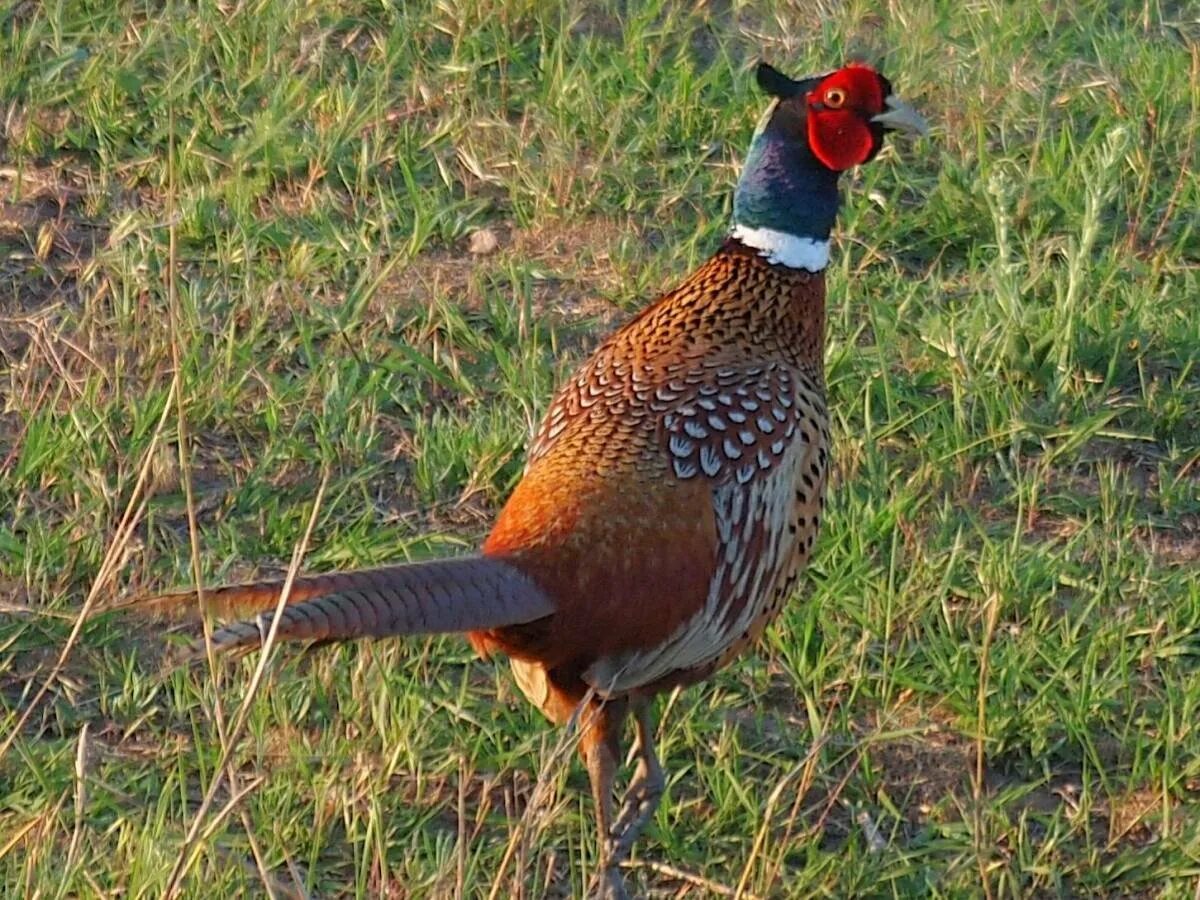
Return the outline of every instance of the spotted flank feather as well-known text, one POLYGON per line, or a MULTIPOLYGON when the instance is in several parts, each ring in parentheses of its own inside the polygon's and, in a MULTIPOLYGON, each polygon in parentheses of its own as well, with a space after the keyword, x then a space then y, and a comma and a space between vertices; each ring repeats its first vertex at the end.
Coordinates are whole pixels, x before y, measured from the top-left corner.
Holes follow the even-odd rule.
POLYGON ((803 428, 806 418, 811 422, 816 416, 813 401, 817 391, 810 381, 784 364, 774 363, 765 366, 698 368, 673 383, 687 399, 662 417, 662 425, 675 476, 682 479, 702 477, 721 483, 733 481, 744 485, 778 465, 800 430, 800 440, 812 442, 814 436, 803 428))
POLYGON ((781 364, 743 368, 717 367, 702 384, 691 383, 688 399, 662 418, 663 434, 675 476, 682 479, 703 479, 711 484, 719 553, 703 607, 655 647, 600 658, 588 671, 587 679, 598 691, 618 693, 655 684, 673 676, 685 682, 705 676, 754 640, 790 595, 798 574, 810 555, 824 502, 830 442, 821 390, 806 375, 781 364))

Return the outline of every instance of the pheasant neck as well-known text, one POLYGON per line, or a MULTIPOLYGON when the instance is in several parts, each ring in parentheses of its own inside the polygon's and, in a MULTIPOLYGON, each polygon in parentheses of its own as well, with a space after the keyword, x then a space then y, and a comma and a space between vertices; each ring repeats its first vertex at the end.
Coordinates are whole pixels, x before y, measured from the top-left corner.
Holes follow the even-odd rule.
POLYGON ((785 134, 769 110, 754 137, 735 191, 731 236, 757 251, 771 263, 816 272, 824 269, 829 259, 829 237, 838 209, 837 173, 822 165, 813 155, 805 143, 785 134))

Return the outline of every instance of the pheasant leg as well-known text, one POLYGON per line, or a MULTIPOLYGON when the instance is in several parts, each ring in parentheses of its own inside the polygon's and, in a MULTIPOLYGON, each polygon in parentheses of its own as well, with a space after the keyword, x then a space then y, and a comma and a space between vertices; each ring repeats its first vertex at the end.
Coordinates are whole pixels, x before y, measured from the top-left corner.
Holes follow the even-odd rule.
POLYGON ((651 718, 649 701, 639 700, 634 705, 636 740, 634 751, 637 761, 635 771, 628 788, 622 808, 612 828, 611 837, 613 846, 610 853, 619 863, 627 858, 641 832, 657 810, 665 789, 665 776, 657 756, 654 743, 654 724, 651 718))
POLYGON ((601 718, 586 731, 581 739, 581 749, 589 776, 593 797, 600 858, 594 887, 588 895, 594 900, 628 900, 620 868, 621 858, 614 854, 615 845, 612 839, 613 807, 613 787, 619 752, 618 738, 624 713, 624 704, 613 704, 604 706, 589 712, 601 718))

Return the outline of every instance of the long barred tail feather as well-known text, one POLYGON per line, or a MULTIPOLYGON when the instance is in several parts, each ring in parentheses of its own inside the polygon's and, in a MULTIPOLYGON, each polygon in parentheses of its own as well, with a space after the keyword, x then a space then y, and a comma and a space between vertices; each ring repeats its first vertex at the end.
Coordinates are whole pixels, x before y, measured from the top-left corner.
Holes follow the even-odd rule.
MULTIPOLYGON (((396 635, 441 633, 488 629, 532 622, 553 612, 553 603, 531 580, 509 564, 494 558, 475 556, 295 578, 287 606, 281 611, 277 640, 333 641, 396 635)), ((220 652, 258 647, 265 638, 284 582, 266 581, 218 588, 205 592, 206 607, 216 617, 259 615, 218 628, 212 635, 213 647, 220 652)), ((197 611, 194 590, 135 599, 117 607, 143 616, 175 618, 197 611)))

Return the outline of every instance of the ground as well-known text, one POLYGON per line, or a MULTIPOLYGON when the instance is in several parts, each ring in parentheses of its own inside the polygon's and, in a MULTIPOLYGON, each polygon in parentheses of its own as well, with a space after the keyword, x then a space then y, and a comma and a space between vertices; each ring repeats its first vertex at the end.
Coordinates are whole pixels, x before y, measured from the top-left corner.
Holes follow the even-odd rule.
POLYGON ((635 852, 629 883, 647 896, 1194 897, 1200 889, 1200 185, 1200 32, 1186 3, 647 3, 231 2, 139 5, 96 2, 10 4, 0 20, 0 894, 185 896, 577 896, 595 859, 584 777, 566 742, 519 699, 501 663, 478 661, 454 638, 282 652, 256 685, 256 660, 179 670, 163 651, 186 637, 101 611, 117 598, 176 585, 282 571, 301 542, 309 571, 461 552, 477 544, 520 471, 524 445, 556 382, 608 331, 712 252, 727 225, 731 184, 763 103, 750 73, 759 56, 798 76, 856 57, 877 63, 935 126, 930 139, 896 143, 847 180, 830 279, 829 379, 837 464, 829 514, 808 579, 757 651, 711 681, 659 704, 669 795, 635 852))

